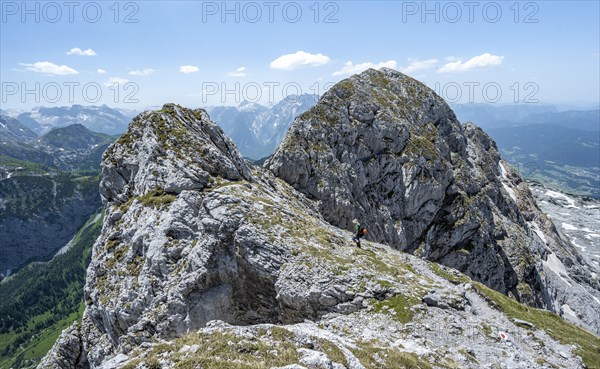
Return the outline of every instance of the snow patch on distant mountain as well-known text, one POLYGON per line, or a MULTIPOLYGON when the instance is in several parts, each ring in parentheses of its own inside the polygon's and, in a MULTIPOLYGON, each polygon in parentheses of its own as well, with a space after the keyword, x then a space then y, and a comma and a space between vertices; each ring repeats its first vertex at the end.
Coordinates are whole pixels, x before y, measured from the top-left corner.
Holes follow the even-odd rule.
POLYGON ((565 266, 558 257, 554 254, 549 254, 547 260, 541 262, 546 266, 568 285, 571 286, 571 282, 568 281, 569 277, 565 266))
MULTIPOLYGON (((547 187, 537 182, 530 182, 529 185, 538 205, 544 213, 548 215, 558 229, 571 243, 576 248, 581 251, 582 256, 587 260, 589 264, 597 268, 600 264, 600 200, 587 197, 566 194, 547 187)), ((535 233, 539 235, 533 222, 532 227, 535 233)), ((597 279, 598 274, 600 274, 600 269, 595 277, 591 278, 597 279)))
POLYGON ((556 199, 563 200, 567 203, 564 207, 571 208, 578 208, 575 204, 575 200, 572 198, 566 195, 565 194, 550 190, 547 190, 545 194, 551 197, 556 199))
POLYGON ((562 222, 562 228, 566 230, 578 230, 578 228, 568 223, 562 222))
POLYGON ((20 122, 40 135, 49 132, 52 128, 63 127, 75 124, 81 124, 93 132, 103 133, 113 135, 120 134, 126 131, 133 111, 126 111, 127 115, 116 109, 111 108, 105 105, 99 106, 90 106, 74 105, 70 107, 37 107, 28 112, 22 112, 16 117, 20 122))

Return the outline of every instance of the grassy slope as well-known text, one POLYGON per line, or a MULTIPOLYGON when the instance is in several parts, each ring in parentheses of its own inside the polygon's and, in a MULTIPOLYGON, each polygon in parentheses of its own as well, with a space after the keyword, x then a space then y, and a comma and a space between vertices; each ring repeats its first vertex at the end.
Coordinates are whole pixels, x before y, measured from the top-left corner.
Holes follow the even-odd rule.
POLYGON ((447 272, 441 267, 436 264, 431 264, 432 270, 442 277, 454 283, 471 282, 478 292, 482 296, 493 305, 506 314, 510 318, 523 320, 534 324, 536 328, 546 331, 551 337, 564 344, 575 345, 574 353, 580 356, 589 369, 600 369, 600 337, 568 322, 557 315, 548 311, 534 308, 520 303, 515 300, 485 286, 478 282, 472 281, 467 277, 463 275, 456 276, 447 272))
POLYGON ((509 317, 530 322, 537 328, 544 330, 552 337, 563 344, 569 344, 577 347, 573 352, 580 356, 589 369, 600 369, 600 338, 591 333, 568 322, 557 315, 548 311, 533 308, 519 303, 512 299, 477 282, 473 282, 479 293, 484 296, 487 300, 492 302, 509 317))
POLYGON ((11 168, 16 168, 20 167, 22 171, 34 171, 41 172, 39 171, 48 172, 48 166, 42 164, 29 161, 25 160, 18 159, 5 155, 0 155, 0 166, 3 166, 11 168))

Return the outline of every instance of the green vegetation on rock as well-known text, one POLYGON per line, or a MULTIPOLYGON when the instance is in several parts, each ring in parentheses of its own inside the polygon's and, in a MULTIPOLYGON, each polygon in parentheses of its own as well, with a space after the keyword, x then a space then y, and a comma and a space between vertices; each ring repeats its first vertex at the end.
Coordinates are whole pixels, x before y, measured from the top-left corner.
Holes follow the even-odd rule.
POLYGON ((168 205, 173 202, 176 198, 176 196, 172 194, 165 193, 163 189, 158 189, 148 193, 144 195, 139 198, 140 202, 145 206, 157 208, 168 205))
MULTIPOLYGON (((274 334, 269 336, 273 339, 269 343, 261 339, 246 339, 230 333, 215 332, 210 334, 202 333, 195 333, 176 339, 173 345, 161 344, 155 346, 142 358, 134 360, 125 365, 122 369, 132 369, 137 367, 141 362, 146 363, 145 368, 160 367, 159 358, 167 352, 172 352, 171 357, 178 369, 192 369, 200 367, 204 369, 244 369, 248 368, 259 369, 268 369, 275 366, 282 366, 298 362, 298 354, 296 348, 292 342, 276 339, 274 334), (189 346, 198 345, 195 351, 179 352, 185 345, 189 346)), ((264 332, 265 336, 270 332, 264 332)))
POLYGON ((93 215, 72 240, 69 250, 46 263, 36 263, 30 265, 0 284, 0 295, 12 297, 8 299, 0 299, 0 368, 15 368, 29 367, 37 363, 52 346, 63 329, 67 328, 71 323, 80 319, 83 313, 83 291, 86 269, 90 261, 92 247, 101 230, 103 213, 98 212, 93 215))
POLYGON ((420 302, 416 298, 412 297, 406 297, 400 294, 385 300, 381 301, 377 301, 374 305, 373 311, 377 313, 381 313, 390 314, 396 319, 402 323, 407 323, 411 321, 414 315, 412 309, 411 311, 411 306, 416 304, 420 302))
POLYGON ((433 367, 429 363, 419 358, 415 353, 403 352, 397 349, 384 348, 380 347, 374 342, 359 342, 356 349, 351 350, 364 367, 368 369, 396 369, 400 368, 423 369, 430 369, 433 367))
POLYGON ((589 369, 600 369, 600 338, 589 332, 568 322, 552 312, 538 309, 519 303, 513 299, 493 290, 478 282, 473 282, 474 287, 481 295, 494 304, 510 318, 523 320, 533 324, 536 328, 544 330, 552 337, 562 343, 575 346, 574 353, 580 356, 589 369))
POLYGON ((61 203, 73 197, 77 191, 83 194, 91 194, 97 192, 98 176, 80 175, 76 173, 61 172, 52 176, 31 176, 27 175, 17 176, 0 181, 0 196, 3 200, 4 206, 0 211, 0 219, 4 219, 9 217, 13 217, 24 220, 31 218, 35 214, 40 214, 45 211, 49 211, 55 207, 60 207, 61 203))

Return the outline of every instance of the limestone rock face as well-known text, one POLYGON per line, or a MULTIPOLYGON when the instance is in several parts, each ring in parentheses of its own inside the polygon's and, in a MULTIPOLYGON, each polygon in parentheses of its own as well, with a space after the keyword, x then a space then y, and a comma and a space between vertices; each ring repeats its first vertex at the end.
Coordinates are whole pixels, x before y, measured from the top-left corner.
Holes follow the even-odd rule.
MULTIPOLYGON (((308 197, 317 201, 320 212, 329 223, 345 229, 352 229, 351 219, 357 218, 368 227, 368 238, 455 268, 495 289, 534 306, 548 308, 557 312, 555 288, 550 287, 546 267, 542 265, 549 253, 574 248, 559 238, 555 230, 537 207, 525 183, 501 158, 494 142, 479 128, 472 124, 461 125, 447 104, 429 88, 414 79, 390 69, 367 71, 342 81, 329 90, 314 107, 297 118, 291 127, 285 140, 265 167, 308 197)), ((582 295, 588 295, 586 304, 581 305, 578 312, 596 331, 600 329, 597 317, 600 312, 598 285, 585 282, 576 288, 582 295)), ((580 274, 589 267, 572 262, 574 273, 580 274)), ((558 299, 567 299, 571 294, 563 291, 558 299)))
POLYGON ((211 121, 204 110, 182 111, 172 104, 166 104, 161 111, 142 113, 133 120, 128 131, 112 146, 107 150, 102 168, 102 180, 100 186, 100 193, 107 202, 124 202, 131 197, 145 194, 156 189, 161 189, 168 193, 177 194, 185 190, 201 189, 207 186, 210 177, 221 177, 228 180, 251 179, 250 169, 239 154, 232 141, 224 135, 220 127, 211 121))
MULTIPOLYGON (((353 150, 340 144, 349 137, 324 127, 317 144, 306 139, 294 150, 290 137, 303 138, 300 116, 284 144, 289 153, 278 152, 265 169, 250 166, 203 110, 190 110, 169 103, 159 111, 142 113, 130 124, 129 131, 104 153, 100 191, 106 206, 103 229, 94 246, 85 286, 85 312, 81 322, 64 331, 39 368, 159 368, 196 367, 368 369, 406 367, 481 367, 480 363, 526 368, 539 366, 540 360, 571 368, 584 368, 581 351, 593 356, 590 348, 600 344, 600 339, 547 312, 525 307, 456 271, 397 250, 399 240, 411 251, 457 266, 504 292, 508 290, 524 301, 554 301, 563 292, 558 281, 550 296, 549 279, 540 276, 546 246, 528 227, 538 218, 525 216, 514 203, 528 197, 526 187, 519 190, 514 173, 500 160, 491 140, 475 126, 459 126, 441 100, 415 83, 405 91, 389 87, 381 94, 416 93, 428 102, 412 108, 422 100, 409 98, 410 104, 393 107, 386 113, 391 123, 366 135, 362 124, 375 126, 382 115, 366 97, 357 105, 348 104, 348 122, 364 141, 353 150), (338 227, 358 214, 373 231, 360 250, 353 245, 351 232, 338 227), (356 170, 338 159, 358 155, 366 160, 356 170), (533 323, 525 334, 513 318, 533 323), (368 195, 354 198, 354 187, 360 183, 368 195), (341 152, 334 154, 328 140, 338 140, 341 152), (392 189, 381 198, 371 188, 392 189), (381 151, 371 164, 372 145, 381 151), (322 148, 323 155, 311 154, 311 148, 322 148), (349 175, 340 175, 339 169, 347 168, 349 175), (531 281, 527 288, 517 285, 531 281), (467 339, 471 345, 460 348, 467 339), (521 267, 514 260, 525 260, 521 267)), ((309 114, 323 114, 323 121, 311 120, 310 125, 335 124, 346 113, 318 105, 309 114)), ((394 72, 368 72, 355 78, 396 78, 394 72)), ((338 104, 340 97, 330 96, 342 87, 336 86, 322 101, 338 104)), ((535 203, 527 204, 536 215, 535 203)), ((351 135, 351 128, 339 128, 351 135)))
POLYGON ((61 369, 74 369, 87 368, 88 364, 86 360, 86 356, 83 350, 83 345, 81 336, 78 325, 73 325, 63 331, 61 335, 55 344, 53 349, 42 361, 39 366, 61 369))

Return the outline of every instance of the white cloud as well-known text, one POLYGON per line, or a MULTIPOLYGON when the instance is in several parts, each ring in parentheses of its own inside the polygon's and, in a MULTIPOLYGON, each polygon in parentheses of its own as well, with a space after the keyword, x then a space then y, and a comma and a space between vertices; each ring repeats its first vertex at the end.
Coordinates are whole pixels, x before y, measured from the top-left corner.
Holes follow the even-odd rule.
POLYGON ((311 54, 304 51, 297 51, 296 53, 283 55, 274 60, 270 63, 270 67, 274 69, 287 70, 292 70, 304 67, 315 67, 323 65, 329 63, 331 59, 327 56, 320 53, 318 54, 311 54))
POLYGON ((125 84, 129 82, 129 80, 124 78, 118 77, 110 77, 106 82, 105 80, 104 85, 108 87, 112 87, 115 84, 121 85, 125 84))
POLYGON ((102 69, 97 69, 97 73, 101 74, 105 74, 106 72, 106 70, 102 69))
POLYGON ((418 60, 409 59, 410 64, 406 67, 402 69, 401 68, 401 72, 406 73, 411 73, 417 71, 428 69, 429 69, 435 66, 438 63, 438 59, 418 60))
POLYGON ((246 67, 243 67, 243 66, 239 68, 232 72, 228 72, 227 75, 231 77, 244 77, 247 75, 246 71, 246 67))
POLYGON ((44 73, 50 75, 67 75, 78 74, 78 71, 68 66, 64 65, 57 65, 53 63, 46 61, 38 62, 30 64, 24 63, 20 63, 20 65, 25 66, 26 70, 35 72, 40 73, 44 73))
POLYGON ((183 65, 185 66, 180 66, 180 72, 188 74, 190 73, 194 73, 199 71, 199 68, 195 66, 189 65, 183 65))
POLYGON ((462 60, 458 60, 453 62, 448 63, 439 68, 437 72, 442 73, 461 72, 478 69, 484 69, 490 67, 501 65, 505 56, 499 56, 488 53, 485 53, 478 56, 472 58, 465 62, 462 62, 462 60))
POLYGON ((140 76, 146 76, 151 74, 155 72, 155 70, 151 68, 147 68, 143 70, 137 70, 131 71, 128 73, 129 75, 140 76))
POLYGON ((80 48, 72 48, 65 54, 70 55, 89 56, 94 56, 98 54, 94 51, 95 50, 89 49, 83 50, 80 48))
POLYGON ((367 62, 359 64, 354 64, 350 61, 346 62, 343 68, 337 71, 332 74, 333 76, 346 75, 350 75, 359 73, 371 68, 375 69, 379 69, 385 67, 395 69, 397 66, 397 61, 393 60, 377 63, 367 62))

